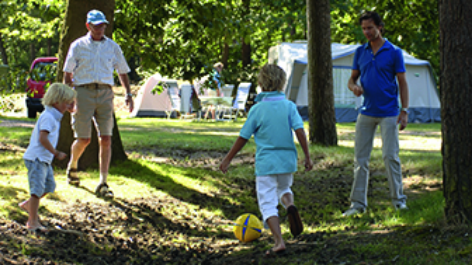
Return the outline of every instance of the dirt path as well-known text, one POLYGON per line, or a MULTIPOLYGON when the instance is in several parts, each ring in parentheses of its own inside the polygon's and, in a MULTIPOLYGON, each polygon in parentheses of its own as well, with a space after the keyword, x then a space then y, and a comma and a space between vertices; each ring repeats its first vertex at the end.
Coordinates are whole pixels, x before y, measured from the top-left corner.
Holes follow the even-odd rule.
POLYGON ((0 127, 21 127, 30 128, 34 128, 35 122, 33 121, 12 120, 10 120, 0 119, 0 127))

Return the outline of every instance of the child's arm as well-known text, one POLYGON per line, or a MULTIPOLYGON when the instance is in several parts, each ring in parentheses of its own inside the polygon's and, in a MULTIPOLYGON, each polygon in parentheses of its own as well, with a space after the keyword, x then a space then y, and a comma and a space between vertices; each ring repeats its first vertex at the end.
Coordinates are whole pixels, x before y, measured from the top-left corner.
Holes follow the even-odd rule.
POLYGON ((41 130, 40 133, 39 140, 42 145, 57 158, 60 160, 61 160, 67 157, 68 156, 64 153, 55 149, 52 145, 48 139, 49 132, 45 130, 41 130))
POLYGON ((300 128, 296 130, 295 131, 298 141, 300 144, 304 152, 305 156, 305 167, 306 171, 310 171, 311 170, 313 166, 312 162, 310 158, 306 136, 306 135, 303 128, 300 128))
POLYGON ((239 136, 234 144, 230 150, 221 163, 219 167, 220 170, 224 173, 226 173, 228 169, 229 165, 231 161, 234 157, 244 146, 247 142, 248 140, 239 136))

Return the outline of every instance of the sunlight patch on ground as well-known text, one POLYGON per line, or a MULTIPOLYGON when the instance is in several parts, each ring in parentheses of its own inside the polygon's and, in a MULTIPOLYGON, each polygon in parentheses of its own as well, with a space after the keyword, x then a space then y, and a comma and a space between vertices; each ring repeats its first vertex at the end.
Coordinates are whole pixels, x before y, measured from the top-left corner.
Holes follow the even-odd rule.
MULTIPOLYGON (((432 138, 410 137, 406 137, 406 139, 400 135, 400 150, 406 150, 419 151, 417 150, 426 151, 440 151, 441 147, 441 138, 432 138)), ((354 139, 350 140, 338 140, 338 145, 353 148, 354 146, 354 139)), ((380 135, 376 134, 374 141, 374 148, 382 148, 382 141, 380 135)))

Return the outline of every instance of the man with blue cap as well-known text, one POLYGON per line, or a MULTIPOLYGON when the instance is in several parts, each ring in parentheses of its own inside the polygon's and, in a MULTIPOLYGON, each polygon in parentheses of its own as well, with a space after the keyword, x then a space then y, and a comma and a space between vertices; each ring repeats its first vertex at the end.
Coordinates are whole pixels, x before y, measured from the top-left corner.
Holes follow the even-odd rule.
POLYGON ((113 73, 116 69, 122 86, 126 89, 126 103, 129 107, 129 112, 133 111, 133 103, 128 76, 127 74, 130 70, 119 45, 105 35, 105 29, 109 23, 103 13, 97 10, 90 10, 87 15, 86 25, 88 33, 71 43, 64 65, 64 83, 72 87, 77 91, 76 110, 72 115, 71 122, 76 140, 72 143, 70 160, 68 165, 67 174, 69 184, 78 186, 80 181, 77 175, 78 161, 91 140, 91 121, 93 121, 98 133, 100 146, 99 157, 100 181, 95 190, 97 195, 105 197, 113 197, 113 193, 107 183, 107 179, 111 155, 111 142, 114 123, 114 105, 113 101, 114 95, 112 88, 114 84, 113 73))

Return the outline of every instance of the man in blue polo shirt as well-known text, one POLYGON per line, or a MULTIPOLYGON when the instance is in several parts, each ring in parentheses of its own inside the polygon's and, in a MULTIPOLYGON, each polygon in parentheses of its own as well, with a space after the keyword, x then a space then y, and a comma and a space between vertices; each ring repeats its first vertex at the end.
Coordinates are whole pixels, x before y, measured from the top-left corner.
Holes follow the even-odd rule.
POLYGON ((369 161, 377 126, 381 127, 382 151, 388 179, 392 203, 396 209, 402 210, 407 209, 406 202, 406 197, 403 193, 401 166, 399 154, 398 123, 401 131, 407 126, 409 101, 408 86, 406 81, 404 61, 401 49, 395 46, 381 36, 384 25, 379 15, 375 12, 366 12, 361 17, 359 21, 364 34, 368 42, 357 49, 354 58, 351 76, 348 83, 348 88, 357 96, 364 95, 364 101, 356 123, 354 180, 350 197, 351 207, 342 216, 348 216, 364 212, 367 205, 367 194, 369 174, 369 161), (398 96, 400 92, 401 106, 399 105, 398 96), (356 85, 359 78, 361 85, 356 85), (397 86, 396 79, 399 81, 397 86))

